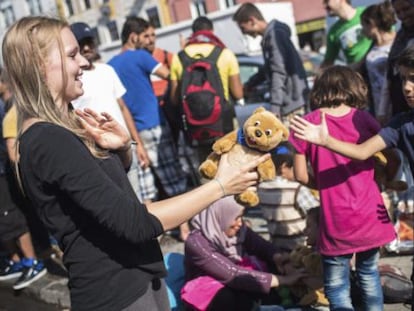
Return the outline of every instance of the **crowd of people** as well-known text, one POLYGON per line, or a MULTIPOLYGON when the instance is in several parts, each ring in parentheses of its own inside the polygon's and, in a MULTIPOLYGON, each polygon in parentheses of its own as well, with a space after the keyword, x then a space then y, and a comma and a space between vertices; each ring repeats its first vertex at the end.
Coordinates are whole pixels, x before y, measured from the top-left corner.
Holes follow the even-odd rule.
POLYGON ((182 50, 175 55, 156 46, 155 28, 143 18, 132 16, 126 18, 121 31, 122 49, 106 63, 101 59, 92 29, 88 24, 81 22, 70 24, 59 19, 42 16, 22 17, 8 29, 2 44, 3 68, 0 78, 0 184, 0 240, 6 256, 0 266, 0 281, 15 279, 14 290, 23 289, 48 273, 40 252, 49 254, 50 242, 56 240, 69 280, 72 310, 170 310, 165 268, 159 240, 167 232, 179 227, 179 239, 185 243, 185 282, 181 289, 182 309, 187 310, 260 310, 261 306, 271 305, 277 310, 290 307, 305 307, 311 310, 354 310, 357 302, 362 310, 383 310, 383 296, 378 266, 382 247, 397 239, 393 216, 402 213, 413 214, 414 126, 414 2, 410 0, 386 1, 366 7, 353 7, 349 0, 323 0, 328 14, 339 18, 328 32, 326 55, 312 89, 308 87, 303 63, 290 37, 290 27, 277 20, 266 21, 257 6, 248 2, 241 4, 232 17, 243 34, 262 37, 261 46, 265 63, 263 75, 268 79, 271 111, 291 128, 289 140, 281 144, 277 154, 259 156, 240 168, 234 168, 223 154, 215 179, 207 181, 184 172, 178 151, 180 138, 196 155, 189 164, 196 168, 210 153, 214 137, 224 135, 237 127, 234 105, 243 102, 244 92, 254 80, 242 85, 236 56, 215 33, 212 21, 204 15, 193 20, 191 36, 182 42, 182 50), (258 187, 270 235, 269 241, 257 234, 243 218, 244 208, 232 198, 250 187, 258 187), (376 180, 374 155, 380 152, 387 160, 386 179, 403 181, 405 189, 388 189, 376 180), (261 186, 256 167, 271 157, 277 167, 277 179, 261 186), (189 80, 189 74, 202 60, 218 83, 202 84, 189 80), (191 83, 201 103, 214 92, 212 107, 194 106, 187 90, 191 83), (354 269, 359 290, 358 301, 352 299, 350 274, 354 269), (397 197, 398 204, 386 203, 384 196, 391 194, 397 197), (333 65, 340 55, 345 56, 346 66, 333 65), (194 120, 190 118, 197 113, 204 118, 194 120))

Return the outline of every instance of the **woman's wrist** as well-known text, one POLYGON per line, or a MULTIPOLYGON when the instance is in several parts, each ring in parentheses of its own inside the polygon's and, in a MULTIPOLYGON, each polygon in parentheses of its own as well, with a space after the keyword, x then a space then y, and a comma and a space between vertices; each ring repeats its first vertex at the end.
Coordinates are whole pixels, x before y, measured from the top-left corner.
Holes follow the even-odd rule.
POLYGON ((130 150, 132 146, 132 145, 136 145, 137 144, 136 141, 130 140, 125 144, 125 145, 117 149, 118 152, 126 152, 130 150))
POLYGON ((227 195, 224 187, 221 181, 219 180, 221 179, 215 178, 212 180, 215 181, 218 185, 219 186, 222 193, 222 197, 225 197, 227 195))

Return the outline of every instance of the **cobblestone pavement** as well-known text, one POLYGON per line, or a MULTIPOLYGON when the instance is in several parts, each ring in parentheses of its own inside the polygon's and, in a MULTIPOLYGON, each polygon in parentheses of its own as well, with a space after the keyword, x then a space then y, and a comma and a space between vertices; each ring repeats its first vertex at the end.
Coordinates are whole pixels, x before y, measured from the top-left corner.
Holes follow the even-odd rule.
MULTIPOLYGON (((67 279, 64 275, 64 271, 57 266, 52 260, 48 268, 50 272, 46 276, 32 284, 27 288, 15 294, 28 296, 26 298, 34 299, 44 303, 57 306, 56 310, 62 311, 69 310, 70 306, 69 292, 67 286, 67 279)), ((408 255, 403 256, 399 255, 388 255, 380 259, 381 263, 387 263, 397 266, 409 277, 413 265, 412 256, 408 255)), ((161 247, 164 254, 171 252, 175 252, 184 253, 184 244, 177 240, 178 231, 174 231, 170 234, 166 234, 160 238, 161 247)), ((254 215, 246 218, 251 221, 254 230, 260 233, 263 237, 267 238, 266 227, 264 220, 259 217, 254 215)), ((384 311, 406 311, 411 310, 411 306, 407 306, 403 304, 385 304, 384 311)), ((0 291, 11 291, 12 282, 0 282, 0 291)), ((0 311, 9 310, 0 304, 0 311)))
MULTIPOLYGON (((413 262, 413 255, 408 255, 384 254, 380 259, 380 263, 393 265, 399 267, 405 275, 410 276, 411 274, 413 262)), ((160 240, 163 252, 165 254, 168 252, 176 252, 183 253, 184 249, 184 244, 181 242, 179 242, 171 236, 166 235, 160 240)), ((248 217, 244 217, 252 223, 253 229, 261 234, 264 238, 268 238, 266 224, 266 222, 261 218, 259 213, 253 213, 248 217)), ((411 306, 400 303, 398 304, 384 304, 384 311, 407 311, 411 310, 411 306)))

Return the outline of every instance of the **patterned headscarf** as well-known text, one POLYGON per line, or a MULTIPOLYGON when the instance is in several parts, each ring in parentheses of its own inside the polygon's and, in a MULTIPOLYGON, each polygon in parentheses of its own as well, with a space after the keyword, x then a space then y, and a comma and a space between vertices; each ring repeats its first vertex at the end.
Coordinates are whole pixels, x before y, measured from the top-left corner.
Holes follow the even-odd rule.
POLYGON ((237 263, 241 261, 242 251, 241 245, 244 241, 246 229, 243 224, 236 236, 230 238, 224 233, 226 231, 238 216, 240 216, 244 208, 236 202, 233 196, 228 196, 221 199, 212 204, 192 219, 191 223, 195 230, 199 230, 210 243, 215 246, 218 251, 232 260, 237 263))

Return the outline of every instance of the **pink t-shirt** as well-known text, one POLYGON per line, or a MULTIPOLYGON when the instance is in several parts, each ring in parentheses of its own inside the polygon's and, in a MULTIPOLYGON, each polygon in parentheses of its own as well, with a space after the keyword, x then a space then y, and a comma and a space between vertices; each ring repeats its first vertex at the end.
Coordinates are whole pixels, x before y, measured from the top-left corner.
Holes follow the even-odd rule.
MULTIPOLYGON (((321 254, 331 256, 342 255, 366 250, 383 245, 395 239, 395 231, 386 211, 379 189, 374 180, 374 159, 369 159, 365 161, 355 161, 320 146, 314 145, 294 137, 292 132, 289 139, 299 154, 305 154, 311 165, 314 172, 317 185, 320 192, 321 206, 321 214, 318 247, 321 254)), ((355 143, 360 143, 374 135, 380 130, 380 125, 368 112, 352 108, 348 114, 338 117, 325 114, 330 135, 340 140, 355 143)), ((319 108, 305 116, 308 121, 315 124, 321 124, 319 108)))

